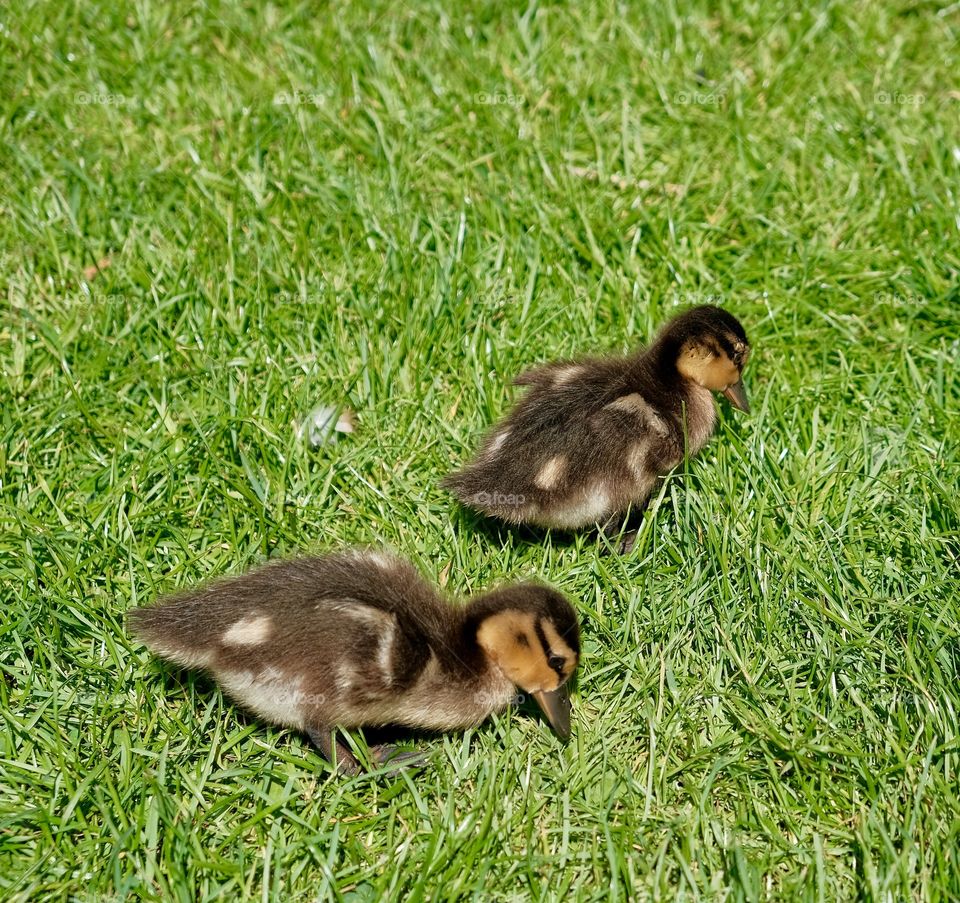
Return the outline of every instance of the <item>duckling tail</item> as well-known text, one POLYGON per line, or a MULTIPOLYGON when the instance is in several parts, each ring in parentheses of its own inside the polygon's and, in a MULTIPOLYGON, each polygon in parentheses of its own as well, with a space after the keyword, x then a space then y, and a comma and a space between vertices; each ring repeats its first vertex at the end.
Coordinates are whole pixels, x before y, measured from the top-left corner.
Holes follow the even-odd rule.
POLYGON ((483 481, 477 479, 476 468, 469 465, 459 470, 451 473, 441 480, 439 485, 450 492, 462 503, 472 507, 478 507, 478 487, 483 481))
POLYGON ((158 656, 186 667, 203 667, 210 663, 212 650, 209 644, 204 642, 204 631, 192 629, 194 625, 189 624, 189 611, 182 605, 167 603, 132 609, 127 615, 128 630, 158 656))
POLYGON ((439 485, 442 488, 451 492, 459 497, 462 484, 464 480, 463 471, 461 470, 449 473, 440 480, 439 485))
POLYGON ((521 523, 528 509, 527 505, 528 495, 509 491, 503 488, 503 468, 487 463, 469 465, 460 470, 449 475, 442 480, 440 485, 452 493, 462 505, 511 523, 521 523))

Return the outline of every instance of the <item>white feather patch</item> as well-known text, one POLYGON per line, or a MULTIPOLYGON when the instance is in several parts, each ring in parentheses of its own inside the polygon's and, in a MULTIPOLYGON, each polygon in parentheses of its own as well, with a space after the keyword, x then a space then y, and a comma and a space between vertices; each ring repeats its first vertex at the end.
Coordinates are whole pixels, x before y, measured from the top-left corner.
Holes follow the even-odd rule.
POLYGON ((537 474, 534 480, 534 484, 541 489, 546 490, 552 490, 563 477, 567 468, 567 459, 563 456, 555 456, 550 458, 537 474))
POLYGON ((620 410, 642 417, 649 428, 658 434, 665 435, 668 431, 666 424, 653 407, 638 393, 631 393, 616 399, 607 405, 607 409, 620 410))
POLYGON ((646 466, 646 458, 648 450, 648 443, 642 440, 630 445, 627 451, 626 458, 627 467, 631 470, 636 477, 643 477, 648 475, 648 469, 646 466))
POLYGON ((391 619, 380 638, 377 656, 377 662, 385 684, 389 685, 393 683, 393 650, 396 628, 396 621, 391 619))
POLYGON ((360 557, 364 560, 368 561, 383 569, 389 569, 393 566, 394 562, 393 558, 386 553, 378 551, 368 551, 361 553, 360 557))
POLYGON ((485 460, 496 455, 509 436, 510 432, 509 430, 505 430, 495 436, 484 451, 483 456, 485 460))
POLYGON ((559 387, 567 384, 579 376, 583 371, 585 367, 578 365, 571 365, 557 370, 554 377, 554 386, 559 387))
POLYGON ((226 645, 236 645, 240 646, 257 645, 264 643, 272 633, 272 619, 267 615, 250 615, 235 622, 222 636, 222 642, 226 645))
POLYGON ((352 599, 335 599, 322 606, 325 611, 338 613, 370 626, 374 630, 383 631, 394 626, 396 618, 391 613, 352 599))

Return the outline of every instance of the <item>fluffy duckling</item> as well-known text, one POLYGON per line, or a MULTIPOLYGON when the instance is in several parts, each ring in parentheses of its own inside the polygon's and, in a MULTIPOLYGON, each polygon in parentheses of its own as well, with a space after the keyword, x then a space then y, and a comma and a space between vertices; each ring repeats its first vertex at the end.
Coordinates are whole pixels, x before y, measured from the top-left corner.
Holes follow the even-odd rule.
MULTIPOLYGON (((737 409, 750 411, 741 374, 751 351, 745 331, 737 319, 721 308, 701 305, 669 321, 648 348, 629 356, 596 358, 547 364, 520 375, 515 384, 530 387, 521 400, 489 433, 474 460, 442 481, 464 504, 511 523, 568 529, 599 525, 607 534, 617 534, 628 507, 645 503, 658 478, 703 447, 713 432, 716 413, 711 392, 722 392, 737 409)), ((629 534, 623 545, 630 548, 635 534, 629 534)))
MULTIPOLYGON (((131 611, 131 630, 156 654, 182 666, 206 669, 233 699, 263 719, 305 732, 327 758, 349 774, 361 768, 345 744, 336 738, 334 728, 394 725, 427 730, 441 730, 474 726, 515 699, 517 688, 532 695, 562 739, 570 735, 570 710, 567 683, 577 666, 580 652, 578 616, 564 595, 539 584, 516 584, 473 598, 464 606, 451 605, 428 584, 411 564, 385 552, 357 550, 270 564, 256 571, 131 611)), ((394 747, 371 747, 371 757, 380 764, 396 758, 394 747)))

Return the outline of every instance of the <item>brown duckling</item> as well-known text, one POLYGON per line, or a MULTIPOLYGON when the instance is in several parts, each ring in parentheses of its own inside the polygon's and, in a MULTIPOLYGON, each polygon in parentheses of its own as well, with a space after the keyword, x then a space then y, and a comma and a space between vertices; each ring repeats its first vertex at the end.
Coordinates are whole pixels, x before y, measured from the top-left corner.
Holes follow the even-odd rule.
MULTIPOLYGON (((474 460, 442 481, 464 504, 511 523, 568 529, 597 525, 610 535, 619 532, 626 509, 646 502, 658 478, 703 447, 713 432, 716 412, 711 392, 721 392, 739 410, 749 411, 742 373, 751 349, 740 321, 721 308, 701 305, 668 321, 650 346, 630 356, 592 358, 546 364, 520 375, 515 384, 530 387, 513 409, 489 432, 474 460)), ((636 534, 629 534, 623 545, 629 549, 636 534)))
MULTIPOLYGON (((231 698, 270 722, 304 731, 333 763, 349 773, 358 773, 359 763, 333 729, 393 725, 418 729, 443 730, 476 725, 514 700, 518 687, 535 698, 559 736, 566 739, 571 731, 567 683, 577 666, 580 652, 578 616, 566 598, 550 587, 531 583, 511 585, 473 598, 464 605, 452 605, 439 595, 409 563, 383 551, 351 551, 284 561, 130 612, 131 631, 159 656, 183 666, 208 670, 231 698)), ((371 757, 379 763, 398 758, 393 747, 371 747, 371 757)))

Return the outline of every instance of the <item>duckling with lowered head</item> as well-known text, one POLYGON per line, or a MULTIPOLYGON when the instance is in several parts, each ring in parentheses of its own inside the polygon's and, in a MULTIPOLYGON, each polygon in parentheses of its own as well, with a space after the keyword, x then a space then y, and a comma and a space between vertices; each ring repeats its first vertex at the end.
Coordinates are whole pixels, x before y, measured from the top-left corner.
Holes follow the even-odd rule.
MULTIPOLYGON (((649 347, 630 356, 593 358, 547 364, 520 375, 514 383, 529 387, 522 399, 489 433, 474 460, 442 481, 465 505, 512 523, 567 529, 597 525, 615 535, 629 506, 644 504, 659 477, 702 448, 712 434, 716 418, 712 392, 722 392, 737 409, 750 411, 741 374, 751 351, 745 332, 738 320, 720 307, 704 306, 691 309, 668 322, 649 347)), ((634 537, 629 534, 624 544, 628 549, 634 537)))
MULTIPOLYGON (((512 701, 518 687, 535 698, 559 736, 565 739, 570 735, 570 709, 567 683, 577 666, 580 652, 578 619, 568 600, 553 588, 533 583, 511 585, 473 598, 464 606, 451 605, 438 594, 409 563, 385 552, 355 550, 273 563, 238 578, 230 579, 130 612, 131 629, 155 654, 185 667, 206 669, 239 704, 270 722, 304 731, 332 762, 348 773, 357 774, 361 767, 346 745, 335 737, 334 728, 395 725, 428 731, 474 726, 512 701)), ((370 748, 372 758, 380 764, 396 758, 393 746, 370 748)))

